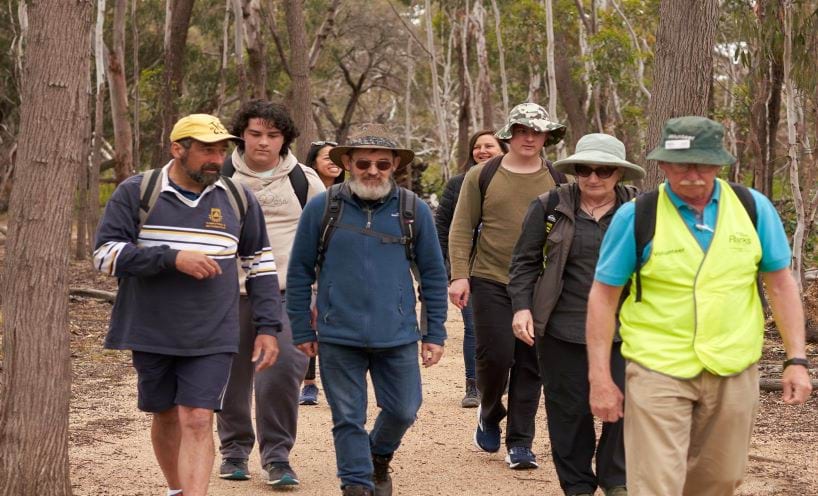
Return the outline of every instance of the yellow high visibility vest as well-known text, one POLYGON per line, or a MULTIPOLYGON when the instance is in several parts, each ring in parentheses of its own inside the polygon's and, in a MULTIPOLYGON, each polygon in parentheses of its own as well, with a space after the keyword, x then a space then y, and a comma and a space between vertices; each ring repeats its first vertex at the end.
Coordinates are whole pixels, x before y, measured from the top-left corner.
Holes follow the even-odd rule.
POLYGON ((726 182, 720 181, 717 221, 711 244, 705 253, 700 246, 666 193, 664 184, 659 187, 656 217, 656 227, 649 259, 641 269, 642 299, 636 303, 634 291, 628 296, 620 312, 622 347, 623 356, 649 369, 678 378, 693 378, 704 369, 718 376, 736 375, 760 359, 763 344, 764 316, 757 288, 757 271, 762 252, 756 229, 738 197, 726 182))

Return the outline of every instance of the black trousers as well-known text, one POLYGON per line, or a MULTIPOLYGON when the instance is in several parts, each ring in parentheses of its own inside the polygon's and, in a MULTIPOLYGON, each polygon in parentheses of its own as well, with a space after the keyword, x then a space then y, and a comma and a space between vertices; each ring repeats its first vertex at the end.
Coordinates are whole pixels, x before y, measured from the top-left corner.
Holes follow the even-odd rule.
POLYGON ((539 404, 542 385, 539 375, 535 349, 516 339, 512 330, 512 305, 504 284, 480 278, 472 277, 470 282, 474 314, 476 345, 476 381, 481 397, 481 415, 484 422, 497 425, 503 418, 507 417, 506 447, 510 448, 518 446, 531 447, 535 433, 535 417, 539 404), (508 409, 501 401, 508 381, 508 409))
MULTIPOLYGON (((589 399, 588 364, 586 346, 561 340, 547 334, 536 337, 535 344, 546 397, 545 405, 553 460, 561 486, 565 494, 593 493, 597 487, 608 488, 626 485, 625 457, 622 419, 615 423, 603 423, 601 436, 597 445, 593 416, 590 410, 589 399), (596 475, 591 467, 596 450, 596 475)), ((625 363, 620 351, 621 343, 613 343, 611 355, 611 369, 614 381, 624 393, 624 373, 625 363)))

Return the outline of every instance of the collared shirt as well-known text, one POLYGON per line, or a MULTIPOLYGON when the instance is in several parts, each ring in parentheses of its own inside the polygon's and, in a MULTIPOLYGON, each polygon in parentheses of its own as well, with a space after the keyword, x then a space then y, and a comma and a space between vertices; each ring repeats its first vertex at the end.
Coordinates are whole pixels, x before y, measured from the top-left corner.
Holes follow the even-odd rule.
MULTIPOLYGON (((603 241, 598 262, 596 267, 595 280, 613 286, 623 286, 635 271, 636 265, 636 243, 634 233, 634 216, 635 204, 631 202, 622 206, 616 213, 603 241)), ((787 236, 777 211, 767 197, 751 188, 751 193, 755 201, 757 214, 757 231, 762 247, 762 257, 759 267, 759 272, 773 272, 788 267, 792 258, 787 236)), ((716 225, 719 198, 721 193, 719 183, 715 183, 713 194, 701 214, 697 213, 671 190, 669 182, 666 182, 666 192, 690 231, 705 252, 710 245, 716 225)), ((641 259, 646 262, 652 249, 652 241, 645 246, 641 259)))

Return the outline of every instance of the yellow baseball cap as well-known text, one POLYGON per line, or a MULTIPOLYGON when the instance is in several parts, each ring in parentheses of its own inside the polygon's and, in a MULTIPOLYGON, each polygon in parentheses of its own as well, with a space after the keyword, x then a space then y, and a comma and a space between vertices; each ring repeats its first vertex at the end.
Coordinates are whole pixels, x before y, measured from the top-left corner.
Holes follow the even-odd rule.
POLYGON ((204 143, 214 143, 227 140, 241 141, 241 138, 231 135, 217 117, 207 114, 192 114, 178 120, 175 124, 170 134, 170 141, 173 142, 186 138, 191 138, 204 143))

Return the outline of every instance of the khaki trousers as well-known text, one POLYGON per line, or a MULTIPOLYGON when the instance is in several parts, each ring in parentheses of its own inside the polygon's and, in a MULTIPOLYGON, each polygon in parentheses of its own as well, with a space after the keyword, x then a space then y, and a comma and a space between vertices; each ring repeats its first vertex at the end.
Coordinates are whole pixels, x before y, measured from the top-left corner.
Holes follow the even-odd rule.
POLYGON ((730 496, 742 482, 747 462, 751 435, 759 401, 758 370, 756 363, 737 376, 723 377, 704 372, 692 379, 680 380, 647 369, 633 362, 628 362, 626 369, 626 381, 624 429, 628 492, 632 496, 730 496))

